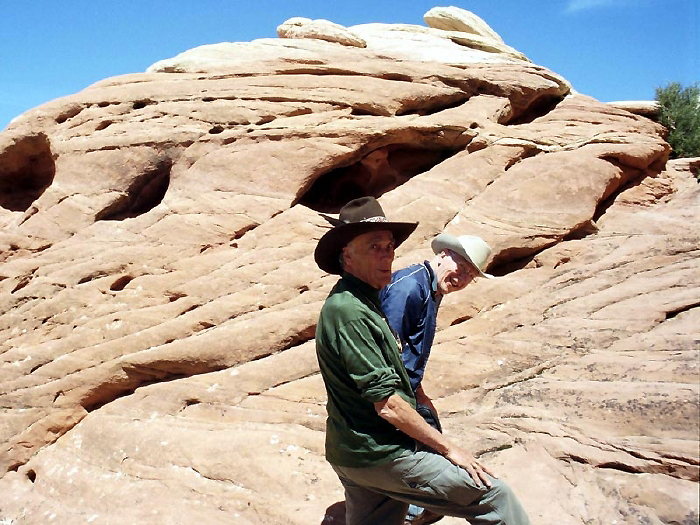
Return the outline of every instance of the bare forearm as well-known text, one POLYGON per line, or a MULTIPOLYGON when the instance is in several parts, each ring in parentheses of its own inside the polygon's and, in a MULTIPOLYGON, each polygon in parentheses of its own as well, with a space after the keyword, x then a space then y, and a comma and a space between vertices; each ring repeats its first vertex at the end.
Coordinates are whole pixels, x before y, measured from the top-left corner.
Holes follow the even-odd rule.
POLYGON ((492 485, 486 474, 495 475, 486 468, 481 466, 473 456, 447 440, 444 435, 430 425, 415 411, 411 405, 398 395, 395 394, 375 405, 375 409, 381 417, 409 436, 426 445, 445 457, 455 464, 464 468, 476 483, 484 483, 488 488, 492 485))
POLYGON ((451 445, 445 437, 437 430, 432 427, 415 411, 411 405, 398 395, 394 394, 381 402, 375 404, 375 409, 379 415, 400 430, 411 437, 435 450, 441 454, 447 456, 451 445))

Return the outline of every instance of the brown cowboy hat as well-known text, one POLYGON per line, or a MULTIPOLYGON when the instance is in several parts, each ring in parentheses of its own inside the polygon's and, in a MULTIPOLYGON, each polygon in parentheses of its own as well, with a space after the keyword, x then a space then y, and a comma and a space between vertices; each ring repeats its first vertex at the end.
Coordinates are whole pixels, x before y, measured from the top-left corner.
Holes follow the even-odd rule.
POLYGON ((320 214, 334 226, 322 236, 318 243, 314 253, 315 260, 320 269, 331 274, 341 275, 342 271, 339 258, 343 248, 353 239, 359 235, 372 231, 381 230, 387 230, 393 233, 396 248, 405 241, 415 229, 419 223, 388 222, 378 201, 373 197, 362 197, 349 202, 341 208, 338 219, 320 214))

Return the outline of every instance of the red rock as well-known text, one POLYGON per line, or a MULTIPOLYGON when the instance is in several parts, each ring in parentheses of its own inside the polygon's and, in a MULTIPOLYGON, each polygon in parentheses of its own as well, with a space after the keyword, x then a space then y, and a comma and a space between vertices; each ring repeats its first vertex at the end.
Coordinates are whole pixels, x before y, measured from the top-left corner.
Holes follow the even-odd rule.
POLYGON ((700 288, 697 161, 668 161, 669 148, 657 123, 582 95, 571 95, 568 82, 551 71, 505 54, 467 49, 435 31, 359 26, 351 30, 368 43, 365 48, 306 38, 206 46, 153 66, 149 72, 113 78, 25 113, 0 135, 0 349, 1 450, 0 520, 15 523, 322 523, 325 514, 340 516, 341 486, 323 457, 325 394, 317 369, 312 339, 320 306, 334 280, 316 268, 311 253, 328 224, 316 211, 334 212, 357 192, 377 195, 390 218, 420 220, 418 231, 400 248, 395 268, 429 257, 429 239, 441 230, 482 235, 495 249, 489 270, 502 278, 477 283, 445 300, 425 385, 441 412, 446 432, 494 468, 518 492, 534 523, 685 523, 698 518, 698 292, 700 288), (430 59, 413 42, 440 39, 443 60, 430 59))

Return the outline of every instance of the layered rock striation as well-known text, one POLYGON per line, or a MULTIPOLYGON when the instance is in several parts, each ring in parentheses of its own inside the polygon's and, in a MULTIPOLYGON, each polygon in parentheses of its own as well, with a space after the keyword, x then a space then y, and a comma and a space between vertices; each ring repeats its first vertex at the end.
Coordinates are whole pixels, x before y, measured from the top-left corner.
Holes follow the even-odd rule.
POLYGON ((440 231, 481 235, 495 249, 489 270, 498 276, 445 299, 425 384, 442 415, 446 432, 512 484, 536 524, 698 522, 698 368, 700 297, 697 160, 669 161, 664 128, 646 118, 573 92, 567 80, 525 58, 469 13, 441 7, 426 14, 427 27, 370 24, 351 27, 299 18, 280 25, 280 38, 203 46, 153 65, 147 72, 111 78, 25 113, 0 134, 0 429, 0 521, 12 523, 154 523, 321 524, 340 520, 343 496, 339 482, 323 458, 325 394, 315 358, 313 339, 318 310, 335 279, 316 268, 311 253, 328 224, 317 212, 334 213, 350 198, 370 194, 378 197, 390 218, 421 221, 418 229, 398 252, 395 268, 428 258, 430 239, 440 231))

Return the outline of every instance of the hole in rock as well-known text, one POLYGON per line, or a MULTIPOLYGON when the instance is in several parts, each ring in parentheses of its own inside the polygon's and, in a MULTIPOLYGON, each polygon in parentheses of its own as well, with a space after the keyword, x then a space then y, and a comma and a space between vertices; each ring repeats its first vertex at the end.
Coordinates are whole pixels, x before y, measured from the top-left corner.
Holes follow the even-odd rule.
POLYGON ((536 257, 539 253, 551 245, 549 245, 539 250, 530 248, 514 247, 504 250, 497 254, 488 266, 487 272, 497 277, 500 277, 527 267, 536 257))
POLYGON ((27 471, 26 475, 29 480, 31 483, 35 483, 36 479, 36 472, 33 470, 31 469, 27 471))
POLYGON ((450 324, 450 326, 454 326, 462 323, 468 321, 474 317, 470 315, 466 315, 464 316, 458 317, 453 320, 450 324))
POLYGON ((78 105, 73 105, 66 109, 55 118, 55 123, 61 124, 74 117, 78 115, 83 109, 83 107, 78 105))
POLYGON ((687 305, 681 306, 673 310, 666 312, 665 319, 666 320, 672 319, 681 314, 700 307, 700 302, 696 302, 698 303, 694 303, 687 305))
POLYGON ((127 275, 121 277, 114 281, 110 287, 110 291, 120 291, 124 289, 133 279, 133 277, 127 275))
POLYGON ((134 110, 143 109, 141 108, 147 107, 146 106, 154 103, 152 100, 148 99, 144 99, 140 100, 134 101, 132 106, 134 110))
POLYGON ((598 234, 598 227, 594 220, 587 220, 564 236, 563 241, 576 240, 580 240, 592 235, 598 234))
POLYGON ((176 293, 171 293, 167 296, 170 302, 174 302, 184 297, 186 297, 186 294, 178 292, 174 292, 176 293))
POLYGON ((169 158, 161 161, 150 169, 145 171, 142 175, 134 177, 126 191, 106 208, 97 213, 96 220, 121 220, 136 217, 148 212, 161 202, 169 186, 172 162, 169 158))
POLYGON ((100 122, 95 129, 96 131, 100 131, 105 129, 110 126, 113 122, 111 120, 107 120, 100 122))
POLYGON ((373 196, 377 198, 403 184, 413 177, 430 169, 460 150, 418 148, 413 146, 394 144, 374 150, 359 161, 353 164, 336 168, 320 176, 300 198, 298 202, 316 211, 326 213, 338 213, 341 207, 352 199, 365 196, 373 196))
POLYGON ((360 106, 351 108, 351 115, 356 116, 382 116, 382 114, 368 107, 358 107, 360 106))
POLYGON ((179 364, 164 361, 141 365, 126 366, 121 369, 122 375, 118 381, 102 383, 81 400, 81 404, 87 412, 92 412, 116 400, 133 394, 138 388, 162 382, 174 381, 200 373, 206 373, 214 370, 207 368, 200 369, 195 366, 191 368, 191 373, 186 373, 182 370, 175 370, 179 364), (172 366, 172 371, 166 368, 172 366))
POLYGON ((563 101, 563 97, 558 95, 545 95, 535 100, 525 111, 506 124, 511 125, 528 124, 538 118, 546 115, 556 108, 559 103, 563 101))
POLYGON ((10 293, 14 293, 20 290, 26 286, 31 282, 31 276, 25 276, 20 279, 18 283, 13 289, 10 293))
POLYGON ((55 173, 55 164, 48 138, 43 134, 22 137, 0 153, 0 207, 10 211, 27 211, 32 203, 41 196, 46 189, 52 184, 55 173))
POLYGON ((530 145, 524 145, 519 154, 512 158, 506 163, 505 167, 505 171, 509 170, 524 160, 538 155, 541 151, 540 149, 534 146, 530 145))
POLYGON ((398 81, 409 82, 413 82, 413 78, 408 75, 397 73, 387 73, 380 75, 380 78, 387 80, 398 81))
POLYGON ((81 278, 78 282, 78 284, 82 284, 110 275, 106 272, 101 270, 97 270, 81 278))

